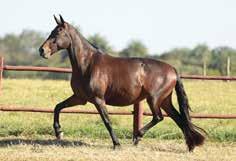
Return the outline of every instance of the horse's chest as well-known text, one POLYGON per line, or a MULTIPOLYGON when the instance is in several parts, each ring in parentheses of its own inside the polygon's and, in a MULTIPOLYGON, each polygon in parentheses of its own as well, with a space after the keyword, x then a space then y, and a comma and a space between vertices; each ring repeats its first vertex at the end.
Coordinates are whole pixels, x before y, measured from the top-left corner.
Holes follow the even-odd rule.
POLYGON ((71 81, 71 85, 72 91, 73 91, 75 95, 81 96, 85 98, 89 97, 88 96, 88 92, 86 91, 88 91, 87 87, 88 89, 88 84, 85 83, 87 82, 83 82, 79 79, 75 79, 72 77, 71 81))

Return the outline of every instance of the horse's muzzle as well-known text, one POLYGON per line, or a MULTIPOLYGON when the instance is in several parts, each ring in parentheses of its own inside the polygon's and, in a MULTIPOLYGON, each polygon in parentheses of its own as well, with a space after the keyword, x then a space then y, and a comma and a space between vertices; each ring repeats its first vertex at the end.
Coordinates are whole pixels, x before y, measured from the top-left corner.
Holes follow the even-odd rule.
POLYGON ((48 58, 44 52, 44 50, 41 46, 39 49, 39 52, 40 56, 46 59, 48 59, 48 58))

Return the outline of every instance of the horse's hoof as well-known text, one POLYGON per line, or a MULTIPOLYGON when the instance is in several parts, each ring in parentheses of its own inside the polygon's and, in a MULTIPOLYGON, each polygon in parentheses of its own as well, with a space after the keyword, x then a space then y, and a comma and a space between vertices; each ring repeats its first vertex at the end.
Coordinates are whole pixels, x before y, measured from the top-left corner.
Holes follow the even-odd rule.
POLYGON ((121 149, 121 147, 120 143, 118 143, 114 145, 113 148, 114 150, 121 149))
POLYGON ((56 136, 57 140, 59 140, 63 139, 63 132, 59 132, 58 136, 57 134, 56 136))
POLYGON ((138 144, 141 139, 141 137, 135 137, 133 141, 133 145, 137 146, 138 144))

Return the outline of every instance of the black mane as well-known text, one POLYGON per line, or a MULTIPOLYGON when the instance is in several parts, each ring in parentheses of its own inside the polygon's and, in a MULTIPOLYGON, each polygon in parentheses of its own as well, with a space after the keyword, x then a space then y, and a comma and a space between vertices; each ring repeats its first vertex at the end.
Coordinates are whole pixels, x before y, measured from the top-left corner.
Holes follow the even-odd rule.
POLYGON ((83 36, 76 28, 71 25, 70 25, 76 32, 79 36, 83 42, 84 43, 89 47, 94 50, 95 50, 100 53, 104 53, 103 50, 94 44, 92 43, 83 36))

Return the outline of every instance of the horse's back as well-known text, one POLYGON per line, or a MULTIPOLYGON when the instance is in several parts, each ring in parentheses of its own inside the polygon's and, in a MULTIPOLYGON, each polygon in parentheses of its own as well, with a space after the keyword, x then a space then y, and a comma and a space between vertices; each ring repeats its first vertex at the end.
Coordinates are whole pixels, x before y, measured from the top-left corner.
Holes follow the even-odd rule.
POLYGON ((114 105, 127 105, 135 103, 147 97, 153 89, 158 90, 164 82, 169 80, 169 75, 173 74, 174 68, 168 64, 161 61, 147 58, 130 58, 114 57, 107 55, 101 55, 97 62, 98 63, 97 70, 101 70, 95 73, 101 73, 99 77, 105 78, 101 82, 104 86, 105 97, 107 104, 114 105))
POLYGON ((115 57, 108 55, 104 55, 105 63, 103 63, 104 66, 108 68, 111 72, 112 73, 119 72, 116 74, 123 74, 119 76, 125 76, 125 74, 130 74, 133 76, 140 74, 150 78, 151 77, 155 75, 157 75, 154 77, 160 77, 164 78, 165 76, 176 75, 176 71, 174 67, 162 61, 154 59, 146 58, 130 57, 132 58, 120 57, 115 57))

